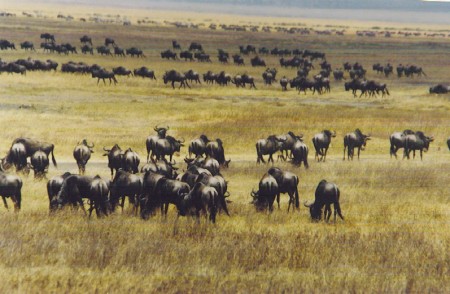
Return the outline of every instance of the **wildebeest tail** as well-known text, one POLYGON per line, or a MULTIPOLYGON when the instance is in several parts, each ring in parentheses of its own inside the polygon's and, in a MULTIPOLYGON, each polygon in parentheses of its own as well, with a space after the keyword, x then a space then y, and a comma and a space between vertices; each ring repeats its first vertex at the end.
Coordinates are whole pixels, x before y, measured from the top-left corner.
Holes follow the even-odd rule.
POLYGON ((54 155, 54 145, 52 144, 51 152, 53 165, 56 167, 57 167, 57 165, 54 155))
POLYGON ((300 204, 299 197, 298 187, 299 181, 297 177, 296 182, 295 193, 294 197, 295 195, 295 205, 298 210, 299 208, 299 202, 300 204))
POLYGON ((339 200, 340 196, 340 192, 339 188, 335 185, 336 200, 335 204, 334 205, 336 211, 339 216, 343 221, 344 219, 344 217, 342 216, 339 200))

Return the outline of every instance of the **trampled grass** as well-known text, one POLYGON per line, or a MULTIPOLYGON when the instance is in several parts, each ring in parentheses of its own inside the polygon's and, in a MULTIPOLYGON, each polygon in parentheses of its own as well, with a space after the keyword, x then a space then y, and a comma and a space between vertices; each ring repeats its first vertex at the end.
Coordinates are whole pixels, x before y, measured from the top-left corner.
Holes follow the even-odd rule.
MULTIPOLYGON (((117 143, 123 148, 133 148, 145 159, 145 138, 152 133, 155 125, 170 125, 169 134, 189 140, 203 134, 223 140, 227 159, 231 159, 230 168, 222 171, 229 183, 231 216, 219 215, 216 226, 182 218, 175 226, 176 210, 172 208, 166 221, 159 214, 145 221, 133 216, 129 209, 101 219, 84 217, 81 211, 64 211, 49 217, 45 182, 23 177, 23 209, 17 214, 0 208, 0 292, 66 292, 252 292, 449 292, 450 249, 449 202, 450 153, 445 144, 450 133, 449 96, 427 95, 429 85, 448 81, 450 61, 444 57, 450 46, 449 39, 409 38, 358 38, 350 34, 343 36, 302 36, 273 33, 243 33, 172 28, 168 26, 107 25, 50 19, 22 18, 1 19, 0 36, 18 43, 28 39, 39 45, 39 34, 44 31, 55 32, 58 42, 70 42, 79 46, 78 38, 85 34, 91 35, 96 46, 107 36, 113 36, 121 47, 140 46, 148 57, 144 59, 77 55, 61 56, 41 52, 1 51, 1 59, 9 61, 20 58, 53 59, 61 64, 70 60, 99 64, 109 69, 121 65, 133 69, 144 65, 156 71, 157 81, 120 77, 117 86, 98 84, 89 76, 64 74, 60 72, 30 72, 25 76, 0 74, 0 152, 5 155, 14 137, 27 136, 54 143, 58 168, 50 167, 48 177, 77 170, 72 154, 75 144, 84 138, 95 143, 95 152, 87 166, 87 174, 110 177, 102 147, 117 143), (368 70, 368 77, 388 84, 391 96, 384 98, 355 98, 343 89, 342 83, 332 82, 332 93, 322 95, 300 94, 293 90, 282 92, 278 84, 263 86, 261 75, 264 69, 247 66, 220 65, 215 58, 217 47, 234 54, 240 44, 272 47, 303 48, 324 51, 334 69, 346 61, 362 63, 368 70), (346 220, 331 224, 311 222, 306 208, 302 206, 298 212, 287 212, 287 196, 282 196, 281 208, 270 215, 256 212, 250 204, 250 193, 269 166, 256 164, 255 141, 273 134, 282 134, 290 130, 303 135, 310 150, 310 169, 298 168, 288 163, 276 162, 277 166, 295 173, 300 177, 299 192, 301 201, 312 201, 317 183, 324 178, 337 184, 341 190, 341 206, 346 220), (192 68, 200 73, 224 70, 232 74, 247 72, 256 77, 257 90, 194 84, 191 89, 172 89, 161 81, 162 72, 172 68, 183 71, 192 68), (436 138, 422 160, 389 159, 389 133, 406 129, 421 130, 436 138), (159 52, 170 47, 172 39, 176 39, 185 47, 192 41, 200 41, 214 60, 212 64, 160 60, 159 52), (378 76, 370 70, 374 62, 421 65, 429 76, 411 79, 378 76), (373 135, 359 161, 343 161, 343 136, 356 128, 373 135), (337 131, 325 163, 315 163, 311 137, 324 128, 337 131)), ((280 69, 277 57, 264 57, 269 67, 278 67, 280 76, 295 77, 295 69, 280 69)), ((180 15, 141 11, 135 17, 148 15, 152 18, 172 20, 180 15)), ((187 150, 183 148, 176 161, 182 171, 187 150)), ((225 22, 244 21, 226 16, 213 16, 225 22)), ((73 15, 80 16, 89 12, 77 7, 73 15)), ((349 31, 364 25, 351 22, 349 31)), ((306 21, 308 26, 319 25, 313 21, 306 21)), ((281 21, 261 18, 260 22, 281 21)), ((201 21, 209 17, 194 15, 201 21)))

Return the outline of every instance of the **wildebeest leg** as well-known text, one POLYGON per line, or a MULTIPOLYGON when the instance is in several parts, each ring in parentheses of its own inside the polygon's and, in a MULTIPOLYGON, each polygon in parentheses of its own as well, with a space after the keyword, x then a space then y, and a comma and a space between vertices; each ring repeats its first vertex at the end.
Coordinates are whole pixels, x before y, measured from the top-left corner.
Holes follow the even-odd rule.
POLYGON ((124 209, 125 195, 123 195, 121 199, 121 204, 120 204, 122 212, 122 214, 124 209))
POLYGON ((420 156, 421 160, 423 160, 422 155, 423 155, 423 151, 424 150, 420 149, 420 156))
POLYGON ((413 159, 415 159, 415 150, 413 150, 413 159))
POLYGON ((343 160, 345 160, 345 155, 347 146, 344 144, 344 155, 343 160))
POLYGON ((6 201, 6 197, 2 196, 2 198, 4 205, 7 210, 9 210, 9 209, 8 205, 6 201))
POLYGON ((280 209, 280 194, 279 192, 276 196, 277 203, 278 205, 278 209, 280 209))
POLYGON ((359 146, 358 148, 358 161, 360 158, 360 152, 361 148, 359 146))
POLYGON ((175 89, 175 86, 174 85, 175 81, 173 79, 172 84, 172 88, 175 89))

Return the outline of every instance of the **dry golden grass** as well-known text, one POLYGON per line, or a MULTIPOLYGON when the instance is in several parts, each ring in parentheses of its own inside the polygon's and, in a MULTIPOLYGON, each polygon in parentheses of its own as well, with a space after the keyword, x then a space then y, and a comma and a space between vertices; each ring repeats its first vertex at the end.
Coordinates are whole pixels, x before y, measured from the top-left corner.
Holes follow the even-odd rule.
MULTIPOLYGON (((1 19, 2 37, 18 43, 28 39, 39 45, 39 34, 45 31, 54 32, 59 42, 70 42, 78 46, 78 38, 84 34, 91 35, 97 45, 107 36, 113 36, 121 47, 139 46, 149 57, 145 59, 117 58, 77 55, 61 56, 39 52, 26 54, 23 50, 0 52, 3 60, 14 60, 18 58, 55 59, 61 64, 70 60, 97 63, 108 68, 121 65, 131 69, 145 65, 155 70, 158 78, 157 82, 133 78, 119 78, 118 86, 98 85, 89 76, 32 72, 24 76, 1 74, 0 79, 0 153, 5 154, 13 139, 20 136, 29 136, 54 143, 59 168, 50 167, 48 177, 77 170, 72 154, 74 145, 84 137, 96 144, 95 152, 87 166, 87 174, 110 177, 101 148, 118 143, 123 148, 132 147, 145 159, 145 139, 157 124, 170 126, 169 134, 189 140, 203 134, 224 140, 227 158, 232 160, 230 168, 223 171, 231 193, 230 218, 220 214, 216 226, 183 218, 174 226, 176 211, 172 208, 166 221, 158 215, 145 222, 135 217, 127 210, 102 219, 86 219, 80 211, 65 211, 49 217, 45 183, 24 177, 23 208, 19 214, 0 209, 0 293, 69 292, 170 292, 386 292, 449 293, 450 257, 449 192, 450 155, 445 142, 450 133, 449 96, 427 95, 428 86, 448 80, 450 61, 445 58, 450 46, 446 39, 359 39, 351 35, 343 37, 298 36, 270 33, 229 33, 220 31, 175 29, 167 26, 122 26, 60 21, 49 19, 1 19), (332 92, 321 96, 299 95, 294 91, 281 92, 279 85, 262 86, 261 69, 218 64, 215 57, 217 47, 236 53, 238 45, 247 43, 270 47, 306 48, 326 52, 328 61, 336 68, 346 61, 359 62, 369 69, 369 77, 387 83, 392 95, 387 98, 355 98, 343 89, 342 83, 332 83, 332 92), (296 168, 287 163, 275 164, 300 176, 300 201, 313 199, 316 185, 323 178, 337 183, 341 190, 341 205, 346 221, 335 224, 311 223, 306 207, 301 207, 299 212, 287 213, 287 197, 283 196, 280 210, 276 209, 273 214, 256 213, 250 203, 250 193, 269 166, 256 166, 255 141, 268 135, 289 132, 303 133, 310 148, 310 169, 296 168), (194 84, 192 89, 173 90, 161 81, 162 72, 171 68, 186 70, 192 68, 200 72, 224 70, 233 74, 247 72, 257 77, 257 90, 194 84), (389 159, 388 134, 407 128, 423 131, 436 137, 423 161, 389 159), (213 57, 213 64, 161 61, 159 51, 169 48, 172 39, 177 39, 185 48, 190 41, 200 41, 213 57), (374 62, 422 65, 428 76, 409 80, 376 76, 370 69, 374 62), (373 136, 359 161, 342 161, 343 134, 358 128, 373 136), (311 137, 324 128, 335 129, 338 134, 332 143, 326 163, 314 163, 311 137), (22 105, 31 105, 31 109, 18 109, 22 105)), ((160 20, 183 17, 179 14, 140 11, 132 17, 148 17, 160 20)), ((215 15, 210 18, 232 23, 242 19, 215 15)), ((294 76, 295 70, 280 69, 279 75, 294 76)), ((182 169, 182 159, 187 153, 185 147, 176 159, 182 169)), ((265 57, 269 65, 278 67, 277 58, 265 57)), ((74 15, 80 17, 87 9, 76 8, 74 15)), ((65 10, 59 7, 46 10, 49 14, 65 10)), ((192 15, 192 19, 203 20, 206 16, 192 15)), ((260 22, 283 21, 260 18, 260 22)))

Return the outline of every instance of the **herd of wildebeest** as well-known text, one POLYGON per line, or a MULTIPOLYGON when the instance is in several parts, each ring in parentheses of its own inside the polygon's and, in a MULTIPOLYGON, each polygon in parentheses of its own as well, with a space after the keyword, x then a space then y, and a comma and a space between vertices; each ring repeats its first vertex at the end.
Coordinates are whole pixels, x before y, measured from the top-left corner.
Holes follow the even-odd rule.
MULTIPOLYGON (((111 172, 111 179, 85 175, 86 166, 94 150, 94 144, 84 139, 75 146, 73 154, 79 169, 79 174, 66 173, 52 178, 47 182, 47 188, 50 213, 68 206, 80 207, 87 213, 82 202, 85 198, 89 205, 89 217, 95 209, 97 216, 105 216, 113 212, 120 206, 124 209, 124 201, 127 196, 134 213, 146 219, 153 215, 159 210, 163 216, 167 216, 169 204, 175 205, 179 216, 191 215, 199 219, 201 214, 208 216, 211 222, 215 222, 217 214, 221 212, 229 215, 228 205, 229 201, 228 183, 219 170, 229 167, 231 160, 225 157, 224 144, 221 139, 210 140, 205 134, 189 142, 187 154, 184 160, 187 166, 182 172, 171 157, 184 146, 184 139, 177 139, 167 134, 169 127, 154 126, 155 134, 148 137, 145 142, 147 153, 145 164, 141 164, 140 156, 130 148, 124 150, 117 144, 109 148, 103 147, 104 155, 109 160, 107 165, 111 172)), ((298 189, 299 179, 297 175, 274 166, 273 154, 278 154, 278 160, 289 160, 295 165, 308 167, 308 147, 302 135, 297 135, 290 131, 282 135, 272 135, 256 141, 257 164, 266 163, 263 156, 268 156, 268 162, 272 162, 272 166, 262 177, 256 190, 251 191, 252 203, 258 211, 272 211, 275 198, 280 208, 280 194, 287 193, 289 197, 288 211, 298 209, 300 201, 298 189)), ((11 197, 16 211, 21 209, 21 199, 22 179, 16 174, 6 173, 14 167, 16 172, 27 176, 32 168, 36 180, 45 179, 50 162, 50 155, 54 166, 57 166, 54 154, 55 145, 28 138, 21 137, 14 140, 6 155, 0 162, 0 193, 7 209, 6 198, 11 197)), ((309 208, 312 220, 320 220, 324 208, 324 218, 328 221, 331 215, 331 205, 333 204, 335 222, 337 214, 343 219, 339 202, 340 192, 336 184, 322 180, 317 187, 313 204, 303 203, 309 208)), ((397 151, 403 147, 403 157, 410 158, 410 152, 420 151, 420 157, 434 139, 420 131, 405 130, 401 132, 395 132, 390 137, 390 155, 397 157, 397 151)), ((352 160, 356 148, 358 159, 371 137, 358 129, 344 136, 344 159, 352 160)), ((311 138, 315 151, 315 160, 325 163, 327 154, 332 138, 336 137, 336 131, 324 130, 311 138)), ((447 141, 450 150, 450 136, 447 141)))
MULTIPOLYGON (((341 81, 348 78, 351 80, 343 84, 346 91, 351 91, 354 96, 360 91, 359 97, 366 96, 372 97, 390 95, 386 84, 366 79, 367 70, 358 62, 353 63, 345 62, 341 67, 333 69, 331 65, 326 59, 326 53, 308 50, 259 47, 258 49, 253 45, 239 45, 239 53, 232 54, 222 49, 217 49, 217 58, 220 63, 226 64, 232 61, 236 66, 245 66, 244 56, 253 55, 250 59, 251 66, 266 68, 261 75, 265 85, 271 85, 276 82, 280 84, 282 91, 287 91, 289 87, 306 94, 307 90, 320 94, 331 91, 330 80, 332 76, 335 81, 341 81), (274 67, 268 67, 263 57, 266 55, 279 56, 279 66, 287 68, 297 69, 297 76, 290 78, 283 76, 277 80, 278 70, 274 67), (311 70, 320 67, 319 72, 309 77, 311 70)), ((218 72, 208 71, 202 74, 192 70, 181 72, 173 69, 165 72, 162 76, 164 84, 170 84, 175 89, 175 83, 179 83, 179 87, 190 88, 189 83, 202 84, 201 80, 207 84, 217 84, 223 86, 233 84, 237 87, 245 88, 247 84, 251 88, 256 89, 255 78, 247 73, 241 73, 233 75, 224 71, 218 72)), ((117 76, 135 76, 156 80, 156 73, 151 69, 145 66, 131 70, 121 66, 115 67, 109 70, 97 64, 90 65, 83 62, 75 62, 71 61, 60 65, 61 72, 76 74, 90 74, 98 82, 109 80, 109 85, 118 83, 117 76)), ((25 75, 27 71, 56 71, 60 64, 50 59, 43 61, 30 58, 7 62, 0 59, 0 72, 17 73, 25 75)), ((212 62, 210 54, 205 53, 203 46, 197 42, 192 42, 186 50, 182 50, 181 45, 173 39, 172 48, 161 52, 161 58, 171 60, 179 60, 203 62, 212 62)), ((101 45, 96 47, 95 51, 102 56, 132 57, 145 58, 146 56, 141 49, 134 47, 125 49, 118 46, 113 38, 107 37, 101 45)), ((78 54, 77 47, 69 43, 57 44, 54 34, 44 33, 40 37, 45 41, 39 45, 43 52, 63 54, 78 54)), ((404 65, 400 64, 395 67, 397 78, 403 77, 426 76, 422 68, 416 65, 404 65)), ((394 66, 389 63, 384 65, 377 63, 372 66, 373 71, 386 77, 394 75, 394 66)), ((83 54, 94 54, 94 49, 91 37, 84 35, 79 39, 82 45, 80 49, 83 54)), ((450 86, 443 84, 439 84, 429 88, 429 93, 444 94, 450 92, 450 86)), ((0 41, 0 50, 16 49, 13 42, 4 39, 0 41)), ((25 50, 36 50, 33 43, 29 41, 20 42, 20 47, 25 50)))

